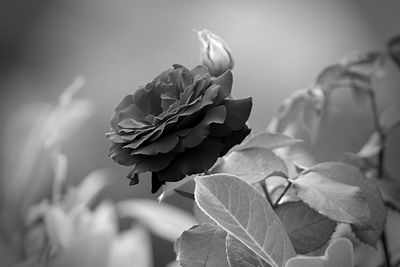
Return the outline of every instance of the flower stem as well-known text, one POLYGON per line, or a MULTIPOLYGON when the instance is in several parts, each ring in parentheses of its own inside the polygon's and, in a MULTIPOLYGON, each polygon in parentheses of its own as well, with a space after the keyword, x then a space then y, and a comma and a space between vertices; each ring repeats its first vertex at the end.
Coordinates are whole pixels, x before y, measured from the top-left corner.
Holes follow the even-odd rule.
MULTIPOLYGON (((375 93, 372 89, 369 95, 370 97, 372 112, 375 129, 379 136, 381 146, 378 155, 377 173, 378 179, 382 179, 384 175, 384 169, 385 149, 385 145, 386 137, 381 126, 379 121, 379 117, 376 100, 375 93)), ((391 267, 390 256, 388 246, 387 235, 384 227, 381 237, 381 239, 384 255, 384 266, 391 267)))
POLYGON ((280 201, 287 192, 292 184, 293 183, 289 180, 288 179, 288 183, 282 192, 277 199, 273 205, 274 210, 278 205, 280 201))

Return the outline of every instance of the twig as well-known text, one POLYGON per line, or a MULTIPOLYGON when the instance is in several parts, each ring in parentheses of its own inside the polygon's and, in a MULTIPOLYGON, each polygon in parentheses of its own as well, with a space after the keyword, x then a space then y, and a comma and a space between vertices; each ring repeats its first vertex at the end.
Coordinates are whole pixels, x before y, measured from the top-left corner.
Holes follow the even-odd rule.
POLYGON ((280 195, 275 202, 272 207, 275 209, 280 201, 287 192, 292 184, 293 183, 289 180, 288 179, 288 183, 280 195))
POLYGON ((265 182, 265 180, 261 180, 260 183, 262 189, 266 198, 272 207, 272 203, 273 204, 267 189, 265 182))

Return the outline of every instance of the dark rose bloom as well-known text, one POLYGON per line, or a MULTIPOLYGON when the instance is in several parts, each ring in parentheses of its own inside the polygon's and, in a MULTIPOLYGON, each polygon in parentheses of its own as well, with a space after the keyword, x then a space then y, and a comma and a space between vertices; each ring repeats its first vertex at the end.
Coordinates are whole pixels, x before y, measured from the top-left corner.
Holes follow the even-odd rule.
POLYGON ((166 181, 179 181, 187 175, 200 173, 207 170, 214 164, 218 157, 223 156, 233 146, 240 143, 250 132, 246 122, 250 114, 252 103, 251 98, 232 100, 226 98, 231 94, 232 80, 232 73, 228 71, 213 80, 205 66, 198 66, 190 71, 181 65, 174 65, 174 68, 163 72, 144 87, 140 88, 132 95, 127 95, 116 108, 116 112, 111 121, 112 131, 106 135, 112 143, 109 156, 119 164, 134 167, 127 177, 131 179, 131 184, 138 184, 138 174, 147 171, 152 172, 152 193, 156 192, 166 181))

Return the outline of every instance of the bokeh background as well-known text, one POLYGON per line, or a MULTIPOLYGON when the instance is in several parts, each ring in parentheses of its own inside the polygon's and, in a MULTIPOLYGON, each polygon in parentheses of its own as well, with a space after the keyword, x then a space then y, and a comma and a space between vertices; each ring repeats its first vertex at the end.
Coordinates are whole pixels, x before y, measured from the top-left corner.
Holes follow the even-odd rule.
MULTIPOLYGON (((116 200, 144 197, 156 199, 157 195, 150 195, 150 181, 143 177, 139 185, 130 187, 125 177, 128 171, 126 167, 117 166, 107 157, 108 143, 105 137, 114 108, 124 96, 150 81, 158 74, 176 62, 192 68, 199 63, 199 45, 195 31, 205 28, 221 36, 230 46, 236 64, 234 70, 234 94, 237 98, 252 96, 254 104, 249 123, 255 132, 263 131, 279 102, 295 90, 309 85, 323 67, 335 61, 350 52, 383 49, 387 40, 393 35, 400 33, 400 2, 387 0, 327 1, 314 0, 268 1, 177 1, 68 0, 14 0, 0 2, 0 125, 5 125, 16 110, 32 102, 56 102, 59 95, 78 74, 84 75, 87 82, 77 96, 91 99, 95 105, 95 113, 87 123, 65 142, 63 149, 70 161, 68 178, 70 183, 75 184, 94 168, 109 168, 114 183, 102 193, 102 198, 116 200)), ((322 129, 320 138, 313 144, 307 144, 307 148, 317 161, 337 160, 343 152, 356 152, 366 142, 373 128, 369 109, 355 106, 349 91, 334 92, 334 105, 322 129)), ((400 72, 389 62, 385 79, 378 87, 378 103, 381 110, 400 99, 400 72)), ((400 154, 399 130, 390 137, 387 153, 387 168, 394 174, 400 174, 399 158, 400 154)), ((162 266, 174 258, 173 248, 166 241, 154 238, 155 266, 162 266)), ((190 210, 191 204, 174 195, 168 202, 190 210)), ((1 176, 2 182, 7 182, 7 177, 1 176)))

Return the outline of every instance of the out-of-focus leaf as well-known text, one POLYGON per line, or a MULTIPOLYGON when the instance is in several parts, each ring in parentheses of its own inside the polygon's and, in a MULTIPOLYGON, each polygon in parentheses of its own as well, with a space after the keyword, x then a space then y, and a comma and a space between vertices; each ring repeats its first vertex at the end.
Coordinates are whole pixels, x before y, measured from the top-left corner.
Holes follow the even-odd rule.
MULTIPOLYGON (((316 165, 301 175, 302 181, 311 185, 311 180, 316 179, 315 184, 317 183, 326 189, 326 196, 338 195, 334 199, 336 204, 332 203, 335 206, 339 204, 343 207, 335 210, 330 210, 329 206, 322 205, 319 200, 312 200, 308 202, 303 199, 301 199, 322 214, 334 220, 351 223, 355 229, 355 233, 360 240, 374 247, 385 225, 387 211, 382 199, 379 189, 375 183, 370 179, 368 179, 362 174, 358 168, 341 162, 327 162, 316 165), (333 181, 342 185, 337 185, 327 186, 333 181), (352 188, 342 188, 343 184, 352 188), (345 217, 346 221, 341 220, 345 217), (351 196, 348 198, 348 192, 351 196)), ((296 183, 300 180, 297 178, 296 183)))
POLYGON ((110 255, 108 259, 107 267, 128 267, 132 266, 145 267, 152 267, 153 265, 152 251, 151 240, 149 235, 145 229, 142 226, 136 225, 131 229, 123 232, 116 236, 112 242, 110 250, 110 255))
POLYGON ((181 180, 176 182, 166 182, 166 184, 162 187, 162 191, 163 191, 158 198, 157 198, 159 202, 161 202, 166 198, 171 195, 175 192, 175 189, 177 189, 189 182, 193 181, 193 180, 195 176, 193 174, 192 176, 188 176, 181 180))
POLYGON ((329 245, 326 251, 324 256, 315 257, 305 256, 297 256, 293 258, 288 261, 285 267, 347 267, 354 267, 354 256, 352 243, 348 239, 344 238, 337 238, 329 245))
POLYGON ((360 157, 365 158, 369 158, 374 156, 378 154, 382 147, 382 144, 381 139, 378 133, 376 132, 374 132, 370 137, 366 144, 363 146, 357 154, 360 157))
POLYGON ((242 266, 251 267, 270 267, 270 265, 251 250, 245 245, 232 235, 228 234, 226 238, 226 243, 228 262, 231 267, 244 267, 242 266))
POLYGON ((398 68, 400 68, 400 35, 396 35, 389 40, 387 46, 389 53, 394 62, 396 63, 398 68))
POLYGON ((352 165, 358 168, 363 172, 367 171, 372 168, 375 167, 369 159, 367 158, 360 157, 358 154, 350 153, 345 153, 341 156, 340 161, 341 162, 352 165))
POLYGON ((306 254, 317 249, 329 241, 330 238, 336 227, 336 222, 335 222, 311 209, 308 205, 301 201, 295 202, 288 202, 278 206, 276 212, 287 232, 289 236, 294 248, 298 254, 306 254))
POLYGON ((92 113, 92 104, 86 100, 80 99, 73 99, 72 95, 79 89, 83 82, 82 78, 78 78, 60 97, 59 104, 56 106, 44 103, 36 103, 22 108, 15 113, 10 119, 5 128, 5 133, 2 141, 3 147, 3 156, 5 169, 2 176, 8 178, 2 189, 4 190, 5 208, 10 217, 15 221, 11 224, 16 227, 28 208, 33 202, 38 201, 37 196, 44 193, 49 187, 50 182, 48 173, 50 165, 50 153, 48 149, 53 148, 60 141, 66 138, 82 125, 82 124, 92 113), (18 162, 18 166, 14 165, 18 162))
POLYGON ((54 201, 59 201, 61 197, 61 193, 62 185, 65 182, 67 173, 68 164, 68 160, 66 156, 57 149, 53 151, 53 156, 52 154, 54 176, 52 196, 54 201))
POLYGON ((263 148, 272 150, 277 148, 291 146, 303 142, 302 140, 281 134, 275 133, 270 133, 264 132, 248 138, 238 146, 234 147, 231 151, 238 151, 253 148, 263 148))
POLYGON ((328 92, 335 89, 340 88, 348 87, 352 89, 357 88, 368 91, 370 89, 370 85, 373 78, 379 75, 379 64, 382 58, 382 52, 371 51, 373 52, 361 53, 352 53, 347 55, 338 62, 327 67, 319 74, 316 80, 316 84, 324 91, 328 92))
POLYGON ((69 190, 63 201, 64 205, 67 209, 79 204, 84 204, 82 205, 90 206, 93 202, 96 197, 100 192, 107 184, 109 181, 106 169, 99 169, 93 171, 86 176, 80 183, 77 187, 69 190))
POLYGON ((178 239, 175 244, 175 251, 177 254, 177 260, 185 267, 205 266, 210 267, 229 267, 226 253, 225 240, 227 233, 220 227, 214 224, 201 224, 183 232, 183 233, 178 239))
POLYGON ((182 232, 197 224, 196 219, 190 214, 183 210, 167 204, 159 204, 158 202, 144 199, 137 199, 133 200, 125 200, 116 204, 117 210, 122 217, 130 217, 137 220, 150 229, 155 234, 173 242, 182 234, 182 232))
POLYGON ((309 88, 298 90, 293 93, 280 104, 277 109, 267 128, 267 132, 292 133, 289 135, 296 135, 301 130, 305 131, 310 136, 311 140, 315 141, 319 130, 320 124, 324 115, 326 107, 326 97, 324 92, 320 88, 316 87, 314 88, 309 88))
POLYGON ((279 219, 267 201, 257 190, 240 178, 236 176, 225 174, 215 174, 195 178, 196 187, 195 190, 195 199, 200 208, 223 228, 238 239, 272 266, 283 266, 287 260, 295 255, 294 250, 284 228, 279 219))
POLYGON ((44 217, 45 228, 50 241, 52 247, 52 251, 54 252, 61 248, 62 249, 67 248, 70 244, 74 236, 73 230, 73 225, 71 220, 68 216, 60 207, 56 206, 49 206, 44 217))
POLYGON ((113 243, 114 233, 106 231, 102 232, 98 232, 95 234, 89 234, 73 242, 70 247, 64 250, 53 259, 48 265, 50 267, 69 267, 74 266, 97 267, 107 267, 111 244, 113 243))
POLYGON ((400 125, 400 102, 391 106, 384 111, 381 115, 379 119, 380 124, 384 133, 388 134, 394 129, 400 125))
POLYGON ((270 150, 262 148, 250 148, 244 150, 234 151, 219 159, 210 171, 213 173, 229 173, 240 177, 247 182, 251 184, 256 183, 266 178, 274 172, 281 172, 285 174, 287 173, 287 169, 285 161, 270 150))
POLYGON ((367 204, 359 188, 359 187, 347 185, 328 178, 328 177, 316 172, 309 172, 298 176, 300 177, 293 181, 293 185, 297 193, 298 197, 318 212, 336 221, 355 224, 368 229, 372 228, 369 222, 371 215, 367 204))
MULTIPOLYGON (((34 256, 25 260, 14 265, 11 266, 14 267, 39 267, 43 266, 39 263, 39 259, 35 256, 34 256)), ((3 261, 2 263, 4 263, 3 261)), ((10 266, 9 264, 8 266, 10 266)))
POLYGON ((45 139, 45 146, 49 148, 59 143, 67 138, 79 128, 93 113, 93 106, 91 102, 85 99, 81 99, 73 98, 75 94, 79 91, 86 81, 82 76, 78 76, 70 86, 65 89, 59 97, 57 105, 49 115, 43 127, 43 136, 45 139))
POLYGON ((168 267, 181 267, 181 264, 177 261, 173 261, 169 263, 165 266, 168 267))
POLYGON ((396 208, 400 209, 400 184, 397 182, 392 180, 386 179, 375 179, 376 183, 377 183, 382 194, 382 198, 383 198, 385 202, 391 203, 396 208))

